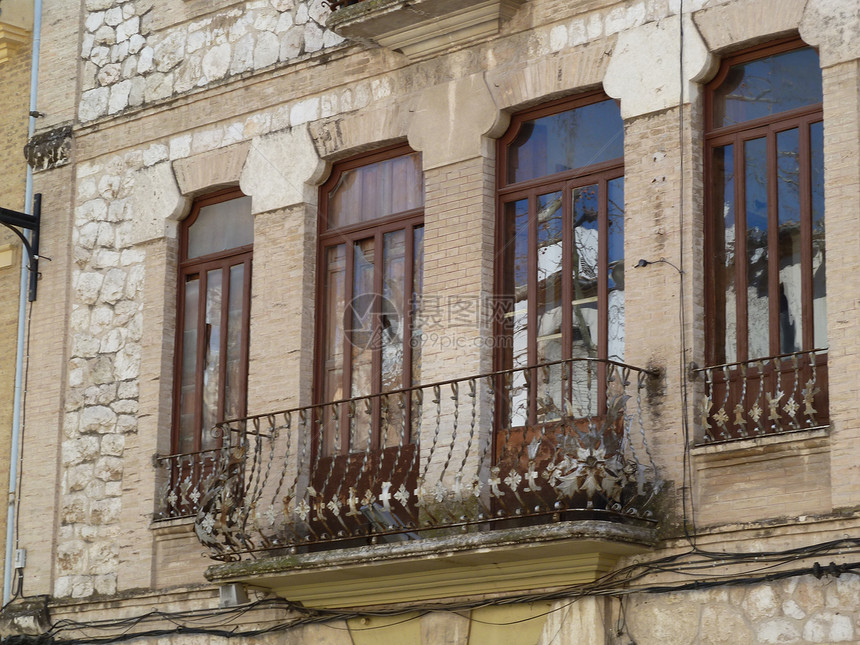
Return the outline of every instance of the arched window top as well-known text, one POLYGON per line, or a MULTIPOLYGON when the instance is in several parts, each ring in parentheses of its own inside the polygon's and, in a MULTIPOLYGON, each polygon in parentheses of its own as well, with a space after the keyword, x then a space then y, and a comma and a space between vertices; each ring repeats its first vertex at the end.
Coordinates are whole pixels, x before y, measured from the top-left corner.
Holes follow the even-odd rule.
POLYGON ((393 157, 386 158, 361 165, 346 164, 335 184, 327 194, 328 200, 326 229, 331 229, 358 224, 422 208, 424 204, 423 176, 420 153, 413 152, 393 157))
POLYGON ((525 119, 520 122, 513 139, 508 145, 505 184, 511 184, 591 166, 623 157, 623 123, 617 103, 612 98, 571 108, 567 110, 525 119))
POLYGON ((253 244, 253 216, 251 210, 251 198, 243 195, 236 189, 230 192, 204 198, 197 202, 187 222, 187 247, 185 258, 189 259, 201 257, 253 244))
POLYGON ((803 47, 729 65, 727 70, 718 77, 718 84, 713 90, 713 128, 726 127, 800 108, 820 104, 822 100, 822 76, 817 52, 810 47, 803 47))

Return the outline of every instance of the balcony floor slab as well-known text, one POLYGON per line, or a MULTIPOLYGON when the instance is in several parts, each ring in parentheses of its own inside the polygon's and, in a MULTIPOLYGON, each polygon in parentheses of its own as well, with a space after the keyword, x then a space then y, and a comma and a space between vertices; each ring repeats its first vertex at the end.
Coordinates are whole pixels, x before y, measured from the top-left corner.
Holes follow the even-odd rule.
POLYGON ((645 551, 655 542, 655 527, 646 523, 579 520, 547 525, 502 529, 310 553, 263 557, 255 560, 214 565, 207 570, 206 578, 218 584, 239 583, 270 590, 279 596, 317 608, 342 608, 491 595, 509 595, 540 590, 550 590, 591 582, 612 569, 620 558, 645 551))

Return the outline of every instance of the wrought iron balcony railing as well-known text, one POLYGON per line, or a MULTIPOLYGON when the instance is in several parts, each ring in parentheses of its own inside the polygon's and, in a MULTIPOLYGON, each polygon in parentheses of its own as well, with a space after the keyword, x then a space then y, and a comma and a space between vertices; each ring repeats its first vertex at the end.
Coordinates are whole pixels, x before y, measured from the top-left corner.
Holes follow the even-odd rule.
POLYGON ((211 452, 159 458, 165 480, 160 517, 196 515, 196 533, 215 559, 231 561, 258 551, 273 553, 418 539, 452 530, 465 531, 571 519, 650 518, 649 506, 660 486, 646 441, 642 393, 651 375, 643 370, 611 361, 575 359, 418 386, 377 395, 300 408, 228 422, 214 429, 223 442, 217 457, 211 452))
POLYGON ((365 0, 327 0, 327 1, 323 3, 327 5, 334 11, 339 8, 359 3, 365 0))
POLYGON ((705 391, 700 411, 705 443, 733 440, 825 426, 829 425, 827 355, 827 349, 814 350, 704 368, 695 371, 705 379, 705 391))

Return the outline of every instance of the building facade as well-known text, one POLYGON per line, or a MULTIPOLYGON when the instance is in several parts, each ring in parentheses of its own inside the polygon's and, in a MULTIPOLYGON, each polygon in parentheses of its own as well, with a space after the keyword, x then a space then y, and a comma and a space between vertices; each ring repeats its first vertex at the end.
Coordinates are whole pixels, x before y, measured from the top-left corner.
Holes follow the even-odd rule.
MULTIPOLYGON (((32 4, 21 0, 6 0, 0 7, 0 117, 0 207, 23 213, 26 208, 26 184, 27 168, 24 152, 28 137, 33 19, 32 4)), ((0 355, 4 356, 0 364, 0 449, 5 456, 12 451, 11 441, 15 416, 15 382, 18 345, 21 269, 21 247, 18 237, 5 227, 0 227, 0 355)), ((3 459, 0 469, 0 480, 4 497, 9 493, 9 459, 3 459)), ((6 513, 0 523, 0 532, 6 535, 6 513)))
POLYGON ((855 573, 860 521, 857 295, 860 291, 860 8, 846 0, 609 1, 531 0, 246 0, 43 0, 38 129, 31 143, 35 190, 43 194, 42 273, 30 331, 18 544, 27 554, 21 594, 4 611, 7 631, 74 641, 383 643, 807 643, 860 641, 860 577, 855 573))

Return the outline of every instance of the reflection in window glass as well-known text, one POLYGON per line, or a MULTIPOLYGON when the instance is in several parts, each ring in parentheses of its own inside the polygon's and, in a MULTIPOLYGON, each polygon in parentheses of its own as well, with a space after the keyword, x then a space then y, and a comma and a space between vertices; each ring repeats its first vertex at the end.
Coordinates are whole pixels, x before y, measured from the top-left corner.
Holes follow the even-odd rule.
POLYGON ((189 259, 248 245, 253 242, 253 217, 251 211, 251 197, 243 197, 220 202, 201 207, 195 221, 188 229, 188 248, 187 255, 189 259))
POLYGON ((806 47, 731 66, 726 78, 714 92, 713 101, 713 128, 727 126, 776 114, 797 108, 820 103, 822 99, 821 71, 817 54, 814 49, 806 47))
POLYGON ((712 301, 715 315, 709 326, 709 360, 715 364, 751 361, 760 358, 826 348, 826 329, 823 168, 823 131, 821 119, 821 75, 816 52, 805 46, 730 66, 724 80, 711 90, 716 132, 708 133, 710 175, 709 180, 713 262, 712 301), (744 122, 770 116, 770 122, 758 121, 749 126, 744 122), (735 255, 744 264, 736 266, 735 255))
POLYGON ((777 134, 777 165, 778 231, 779 310, 780 354, 802 350, 802 281, 801 258, 800 189, 799 134, 797 127, 777 134))
POLYGON ((607 186, 608 192, 607 206, 608 210, 608 252, 607 269, 608 295, 607 304, 608 322, 607 341, 608 345, 607 358, 620 362, 624 360, 625 334, 624 247, 624 195, 623 180, 618 178, 609 181, 607 186))
POLYGON ((358 167, 343 172, 337 184, 329 193, 328 213, 328 229, 358 224, 423 207, 423 176, 420 153, 413 153, 358 167))
POLYGON ((816 349, 828 347, 827 324, 826 283, 825 275, 826 269, 824 203, 823 122, 817 122, 810 125, 811 173, 812 248, 814 345, 816 349))
MULTIPOLYGON (((503 251, 506 259, 504 268, 507 291, 512 297, 510 307, 505 314, 506 337, 511 339, 511 368, 528 366, 529 273, 528 254, 529 225, 528 220, 528 200, 519 200, 505 205, 505 223, 506 245, 503 251)), ((526 422, 528 413, 528 396, 524 371, 514 372, 511 393, 511 415, 515 425, 521 425, 526 422)))
POLYGON ((768 216, 766 163, 767 145, 766 139, 759 138, 745 142, 744 150, 744 174, 746 234, 747 278, 747 323, 749 356, 769 356, 769 269, 768 216))
POLYGON ((399 149, 388 151, 389 158, 360 165, 348 161, 340 171, 336 168, 329 183, 320 189, 323 208, 319 252, 326 264, 319 283, 321 305, 318 350, 323 354, 318 361, 314 397, 319 404, 353 398, 360 399, 352 404, 331 405, 320 408, 322 432, 315 448, 325 458, 384 448, 409 442, 419 419, 411 413, 412 395, 399 393, 373 397, 411 387, 419 382, 421 354, 421 292, 423 285, 423 230, 421 209, 423 205, 423 176, 420 153, 399 149))
POLYGON ((715 148, 712 153, 712 168, 713 186, 712 209, 715 214, 714 269, 715 273, 714 290, 719 309, 724 313, 716 319, 719 326, 716 335, 720 341, 715 349, 715 359, 717 363, 732 362, 737 361, 735 275, 735 232, 734 145, 728 145, 715 148))
POLYGON ((507 183, 515 183, 584 167, 623 157, 623 124, 617 104, 612 100, 606 100, 543 117, 524 121, 516 138, 508 147, 507 183))
POLYGON ((503 370, 514 370, 504 385, 510 392, 501 413, 504 424, 516 427, 555 420, 566 414, 581 416, 599 414, 606 404, 605 359, 624 359, 624 251, 623 126, 618 105, 610 99, 583 105, 554 106, 555 114, 545 107, 514 121, 511 142, 503 150, 507 184, 499 190, 502 200, 499 260, 501 264, 500 296, 504 299, 505 319, 499 326, 498 366, 503 370))
POLYGON ((572 357, 596 358, 599 339, 598 322, 598 285, 599 223, 598 219, 599 207, 598 197, 599 191, 598 184, 574 188, 572 197, 573 205, 573 241, 572 256, 573 288, 572 317, 573 326, 572 341, 572 357))
POLYGON ((253 221, 250 198, 232 191, 202 199, 183 224, 180 265, 180 305, 181 332, 178 336, 177 400, 174 405, 174 450, 182 454, 218 448, 220 440, 210 432, 217 423, 243 415, 245 409, 247 377, 247 348, 249 329, 250 246, 253 242, 253 221))

